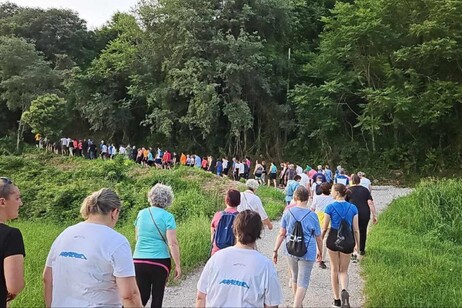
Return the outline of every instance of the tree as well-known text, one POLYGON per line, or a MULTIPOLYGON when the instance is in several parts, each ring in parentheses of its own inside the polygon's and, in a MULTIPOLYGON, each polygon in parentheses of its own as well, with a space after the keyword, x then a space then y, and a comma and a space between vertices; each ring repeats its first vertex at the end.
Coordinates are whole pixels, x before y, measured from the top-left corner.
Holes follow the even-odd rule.
POLYGON ((36 51, 34 45, 27 42, 23 39, 19 38, 0 37, 0 101, 6 102, 8 109, 13 110, 19 110, 21 114, 19 121, 17 139, 17 149, 22 138, 24 127, 21 120, 23 112, 27 111, 32 101, 40 95, 55 90, 59 85, 60 81, 58 76, 50 67, 41 54, 36 51))
POLYGON ((49 138, 56 138, 60 136, 66 123, 62 120, 67 118, 67 103, 64 99, 55 94, 44 94, 33 100, 28 111, 24 112, 22 116, 22 121, 31 127, 34 133, 39 133, 49 138))

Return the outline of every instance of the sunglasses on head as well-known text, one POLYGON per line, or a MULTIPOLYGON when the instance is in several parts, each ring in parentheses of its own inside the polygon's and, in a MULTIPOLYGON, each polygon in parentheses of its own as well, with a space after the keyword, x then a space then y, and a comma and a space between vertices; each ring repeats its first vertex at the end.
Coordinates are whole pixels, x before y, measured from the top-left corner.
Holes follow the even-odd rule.
POLYGON ((7 185, 11 185, 14 183, 8 178, 4 177, 0 177, 0 181, 1 181, 5 184, 1 186, 0 191, 0 196, 3 195, 4 190, 7 185))
POLYGON ((2 183, 9 184, 13 184, 13 183, 9 178, 5 177, 0 177, 0 180, 4 182, 2 183))

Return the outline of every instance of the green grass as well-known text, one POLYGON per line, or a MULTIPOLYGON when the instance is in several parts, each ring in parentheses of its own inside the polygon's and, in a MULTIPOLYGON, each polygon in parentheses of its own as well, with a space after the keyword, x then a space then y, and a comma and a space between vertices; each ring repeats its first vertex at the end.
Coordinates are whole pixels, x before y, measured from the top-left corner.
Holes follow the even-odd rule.
POLYGON ((418 185, 414 193, 407 197, 401 198, 393 202, 390 207, 380 218, 379 223, 368 236, 367 255, 362 263, 365 279, 366 307, 460 307, 462 303, 462 264, 459 259, 462 254, 462 226, 460 222, 462 217, 462 180, 447 180, 439 182, 424 182, 418 185))
MULTIPOLYGON (((26 286, 23 292, 12 303, 12 307, 23 307, 42 306, 43 300, 41 276, 48 252, 57 235, 67 227, 80 221, 79 212, 80 204, 88 194, 103 187, 114 188, 121 198, 123 205, 119 221, 115 228, 129 239, 133 250, 135 243, 133 223, 139 210, 147 206, 147 191, 153 185, 160 182, 172 186, 175 196, 174 203, 167 210, 173 213, 177 222, 177 234, 180 246, 182 269, 183 273, 187 273, 206 261, 210 250, 210 220, 215 212, 224 208, 224 194, 229 187, 236 187, 236 183, 193 168, 184 167, 173 170, 159 170, 142 168, 138 165, 121 159, 112 161, 74 159, 42 153, 29 153, 22 156, 0 156, 0 175, 11 177, 20 188, 24 204, 20 212, 20 219, 11 224, 20 229, 25 240, 26 252, 25 266, 26 286)), ((282 192, 272 188, 260 187, 256 193, 262 198, 266 211, 271 219, 279 218, 284 208, 282 192)))

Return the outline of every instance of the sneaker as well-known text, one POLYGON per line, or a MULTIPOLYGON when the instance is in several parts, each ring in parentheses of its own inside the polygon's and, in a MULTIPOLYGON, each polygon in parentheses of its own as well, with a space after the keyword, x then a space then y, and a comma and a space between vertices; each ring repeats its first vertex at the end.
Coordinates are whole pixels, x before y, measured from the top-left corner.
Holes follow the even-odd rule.
POLYGON ((344 288, 341 293, 341 307, 344 308, 350 308, 349 298, 349 294, 344 288))
POLYGON ((327 267, 324 261, 322 261, 319 263, 319 267, 322 269, 326 269, 327 267))
POLYGON ((332 307, 341 307, 341 301, 340 299, 336 300, 334 298, 334 303, 333 301, 332 307))
POLYGON ((360 251, 359 255, 360 254, 362 256, 366 255, 365 254, 365 251, 360 251))
POLYGON ((352 254, 351 259, 351 260, 353 263, 357 263, 358 259, 357 260, 357 255, 356 254, 352 254))

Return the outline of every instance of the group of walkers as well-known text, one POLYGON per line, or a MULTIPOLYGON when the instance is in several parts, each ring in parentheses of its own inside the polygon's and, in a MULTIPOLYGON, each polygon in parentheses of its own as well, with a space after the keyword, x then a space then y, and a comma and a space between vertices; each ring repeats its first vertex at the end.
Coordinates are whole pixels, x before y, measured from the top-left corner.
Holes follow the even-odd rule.
MULTIPOLYGON (((256 191, 264 182, 265 162, 255 161, 254 179, 247 179, 245 192, 229 189, 225 197, 225 209, 215 214, 211 222, 211 246, 210 257, 197 284, 196 307, 249 306, 277 306, 283 303, 281 286, 273 263, 280 262, 279 251, 286 257, 294 299, 293 307, 301 307, 310 281, 311 272, 316 261, 322 269, 327 268, 326 257, 330 259, 331 279, 334 307, 349 307, 348 268, 351 260, 356 261, 356 254, 364 255, 368 223, 372 213, 373 223, 377 223, 377 216, 370 190, 370 182, 362 172, 347 177, 340 165, 333 174, 328 166, 318 166, 314 171, 309 165, 305 169, 289 164, 281 164, 279 187, 285 186, 285 209, 271 260, 256 250, 256 244, 264 227, 272 230, 273 226, 256 191)), ((128 239, 114 230, 119 217, 121 202, 114 190, 104 188, 91 194, 83 201, 80 212, 85 221, 67 228, 54 241, 46 260, 43 275, 46 307, 77 306, 145 306, 151 298, 151 307, 161 307, 166 283, 173 268, 175 280, 181 276, 181 263, 174 216, 165 209, 173 202, 173 192, 170 186, 156 184, 148 192, 148 207, 139 212, 135 222, 136 245, 133 254, 128 239)), ((0 247, 3 254, 0 293, 0 302, 2 306, 13 300, 24 287, 24 260, 25 252, 21 231, 5 224, 8 220, 16 218, 22 202, 19 189, 9 178, 0 177, 0 247)), ((221 168, 208 171, 226 174, 230 170, 240 178, 241 165, 249 162, 223 158, 221 168)), ((191 156, 182 154, 179 164, 191 165, 191 156)), ((213 166, 213 157, 206 157, 207 166, 200 157, 201 168, 213 166)), ((275 164, 271 162, 269 181, 275 181, 275 164)), ((244 168, 243 178, 249 178, 250 168, 244 168)), ((196 167, 196 155, 192 155, 196 167)))
MULTIPOLYGON (((356 173, 347 178, 351 185, 340 183, 332 184, 325 179, 320 184, 319 195, 316 191, 317 182, 313 182, 313 191, 310 187, 310 181, 305 185, 300 185, 300 175, 295 175, 293 180, 289 180, 287 188, 295 186, 291 199, 287 204, 281 220, 281 227, 274 245, 272 260, 276 265, 280 259, 279 254, 282 245, 282 253, 286 258, 291 279, 290 283, 293 293, 293 307, 301 307, 309 285, 312 268, 317 261, 320 268, 326 269, 326 255, 330 258, 331 279, 334 307, 350 307, 348 287, 349 282, 348 269, 351 260, 357 263, 357 253, 364 256, 367 228, 372 213, 374 223, 377 223, 377 215, 369 187, 365 187, 366 181, 360 186, 361 179, 356 173)), ((256 251, 256 243, 265 225, 271 230, 273 226, 269 220, 261 201, 255 193, 259 185, 257 180, 251 179, 246 182, 247 190, 243 192, 229 190, 225 198, 226 209, 216 213, 211 222, 211 236, 212 246, 211 257, 204 269, 197 285, 198 293, 196 301, 196 307, 251 306, 277 306, 282 304, 282 293, 280 284, 274 268, 268 259, 256 251), (233 229, 236 243, 231 235, 224 230, 233 229), (248 226, 242 223, 247 220, 248 226)), ((339 169, 338 175, 343 175, 344 171, 339 169)), ((322 179, 319 175, 315 180, 322 179)))

